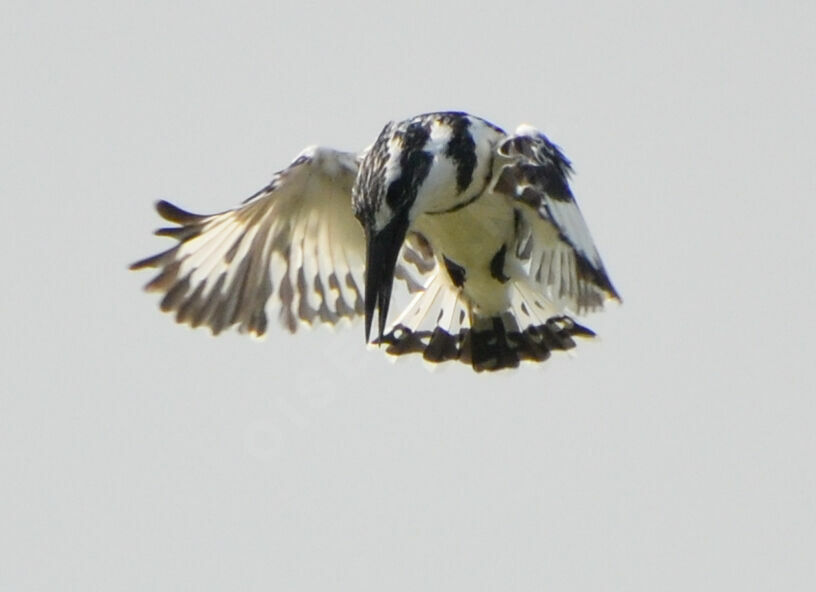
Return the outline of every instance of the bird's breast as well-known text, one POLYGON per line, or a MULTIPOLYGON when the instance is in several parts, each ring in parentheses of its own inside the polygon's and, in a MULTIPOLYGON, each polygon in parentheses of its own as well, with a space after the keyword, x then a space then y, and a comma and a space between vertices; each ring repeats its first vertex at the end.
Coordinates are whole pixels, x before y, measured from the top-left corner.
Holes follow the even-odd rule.
POLYGON ((514 216, 512 206, 500 196, 488 193, 463 208, 443 214, 426 214, 419 217, 413 226, 414 230, 425 237, 431 246, 441 268, 449 270, 456 270, 452 282, 483 312, 490 313, 505 310, 508 304, 507 278, 512 274, 512 246, 514 242, 514 216))

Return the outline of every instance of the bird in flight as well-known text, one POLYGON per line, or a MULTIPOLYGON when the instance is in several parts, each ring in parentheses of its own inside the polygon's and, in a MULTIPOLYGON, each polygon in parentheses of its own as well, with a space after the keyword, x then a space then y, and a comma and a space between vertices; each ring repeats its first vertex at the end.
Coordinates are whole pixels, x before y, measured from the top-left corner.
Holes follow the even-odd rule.
POLYGON ((307 147, 289 166, 275 174, 269 184, 235 208, 213 215, 196 215, 163 200, 155 204, 159 214, 174 225, 155 232, 178 240, 170 249, 132 264, 130 269, 157 268, 159 272, 144 288, 163 294, 160 309, 175 313, 177 322, 209 327, 214 335, 237 324, 239 331, 261 336, 267 330, 267 312, 276 313, 283 325, 293 334, 300 325, 329 324, 363 317, 366 343, 373 342, 392 355, 418 353, 432 363, 458 360, 480 371, 517 367, 521 361, 543 362, 554 351, 574 348, 574 337, 592 337, 594 333, 568 316, 601 309, 607 300, 621 301, 609 278, 567 181, 572 167, 559 148, 536 129, 522 124, 512 135, 484 119, 463 112, 435 112, 387 124, 372 145, 357 154, 324 147, 307 147))

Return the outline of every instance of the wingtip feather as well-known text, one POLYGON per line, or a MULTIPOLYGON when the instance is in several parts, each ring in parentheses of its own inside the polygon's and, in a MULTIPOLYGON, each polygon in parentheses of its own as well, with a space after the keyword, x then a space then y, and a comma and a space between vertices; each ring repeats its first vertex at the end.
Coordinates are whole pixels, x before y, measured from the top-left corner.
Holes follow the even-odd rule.
POLYGON ((206 218, 207 216, 192 213, 182 209, 175 205, 165 200, 160 200, 155 203, 155 208, 161 217, 171 222, 183 225, 196 223, 206 218))

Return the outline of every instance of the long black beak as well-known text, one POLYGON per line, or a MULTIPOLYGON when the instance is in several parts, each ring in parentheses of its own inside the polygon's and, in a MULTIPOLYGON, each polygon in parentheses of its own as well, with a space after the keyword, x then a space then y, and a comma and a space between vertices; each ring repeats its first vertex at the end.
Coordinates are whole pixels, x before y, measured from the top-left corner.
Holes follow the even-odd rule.
POLYGON ((379 340, 382 339, 385 328, 394 278, 394 272, 398 255, 406 235, 408 224, 407 211, 402 211, 395 216, 380 232, 376 233, 367 229, 366 233, 367 241, 365 279, 365 330, 366 342, 369 341, 371 326, 375 309, 378 309, 379 340))

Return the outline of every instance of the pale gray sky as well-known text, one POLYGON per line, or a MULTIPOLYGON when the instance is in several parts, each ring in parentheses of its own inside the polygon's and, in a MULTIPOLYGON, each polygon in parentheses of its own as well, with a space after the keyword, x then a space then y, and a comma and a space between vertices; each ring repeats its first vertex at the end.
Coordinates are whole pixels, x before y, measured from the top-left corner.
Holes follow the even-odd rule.
POLYGON ((182 3, 5 2, 0 21, 0 190, 3 200, 0 235, 5 258, 0 411, 0 590, 217 590, 812 590, 816 584, 816 435, 813 328, 816 101, 816 6, 811 2, 686 2, 671 8, 645 3, 518 2, 507 7, 442 1, 416 4, 182 3), (251 194, 309 143, 360 150, 388 120, 448 108, 468 110, 511 130, 522 121, 539 126, 575 163, 574 190, 625 305, 586 320, 603 338, 533 369, 479 376, 462 366, 429 370, 413 358, 394 364, 364 347, 362 329, 304 332, 294 337, 274 328, 263 344, 232 334, 216 338, 174 324, 140 288, 149 277, 125 271, 127 264, 167 244, 149 233, 160 223, 150 204, 163 197, 202 213, 229 208, 251 194))

